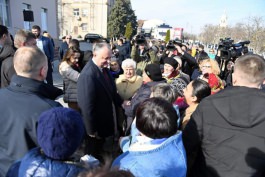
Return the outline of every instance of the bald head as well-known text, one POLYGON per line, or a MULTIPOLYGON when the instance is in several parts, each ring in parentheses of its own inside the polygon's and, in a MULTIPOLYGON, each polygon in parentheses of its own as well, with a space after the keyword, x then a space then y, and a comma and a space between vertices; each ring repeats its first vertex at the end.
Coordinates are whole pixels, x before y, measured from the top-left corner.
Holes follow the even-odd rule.
POLYGON ((45 55, 40 49, 31 47, 20 47, 16 52, 14 56, 14 67, 17 74, 18 75, 42 81, 45 80, 47 73, 48 66, 47 65, 47 59, 45 55))

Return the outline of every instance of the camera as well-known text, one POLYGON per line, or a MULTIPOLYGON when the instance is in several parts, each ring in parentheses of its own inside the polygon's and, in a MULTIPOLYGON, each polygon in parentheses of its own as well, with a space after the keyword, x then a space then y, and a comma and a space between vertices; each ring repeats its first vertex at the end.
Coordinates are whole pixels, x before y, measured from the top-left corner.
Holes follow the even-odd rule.
POLYGON ((174 40, 170 40, 167 45, 166 48, 168 51, 174 51, 176 49, 174 44, 173 41, 174 40))
POLYGON ((183 40, 181 40, 177 38, 178 39, 173 40, 173 44, 177 45, 181 47, 183 46, 182 41, 183 40))
POLYGON ((220 58, 223 60, 230 60, 232 58, 236 58, 242 55, 242 52, 244 52, 248 50, 246 46, 245 45, 250 43, 250 41, 243 41, 238 43, 234 43, 234 42, 235 41, 230 38, 226 38, 224 39, 220 39, 219 46, 218 45, 218 50, 220 50, 220 58))
POLYGON ((144 61, 149 62, 150 60, 150 56, 147 52, 142 55, 140 55, 141 59, 144 61))
POLYGON ((183 40, 176 39, 174 40, 170 40, 168 43, 167 48, 166 46, 167 50, 172 51, 176 49, 175 45, 177 45, 181 47, 183 46, 182 41, 183 40))
POLYGON ((144 35, 137 35, 135 39, 137 45, 146 43, 146 39, 145 39, 144 35))

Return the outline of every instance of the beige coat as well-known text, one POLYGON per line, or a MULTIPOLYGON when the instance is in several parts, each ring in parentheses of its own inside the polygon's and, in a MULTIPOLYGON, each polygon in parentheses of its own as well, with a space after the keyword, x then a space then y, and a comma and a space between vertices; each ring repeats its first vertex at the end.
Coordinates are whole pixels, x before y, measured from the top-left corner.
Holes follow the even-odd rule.
POLYGON ((120 75, 119 78, 116 79, 116 85, 119 95, 125 100, 127 100, 133 96, 135 92, 139 89, 142 84, 142 77, 137 75, 136 75, 129 79, 126 79, 124 75, 120 75))

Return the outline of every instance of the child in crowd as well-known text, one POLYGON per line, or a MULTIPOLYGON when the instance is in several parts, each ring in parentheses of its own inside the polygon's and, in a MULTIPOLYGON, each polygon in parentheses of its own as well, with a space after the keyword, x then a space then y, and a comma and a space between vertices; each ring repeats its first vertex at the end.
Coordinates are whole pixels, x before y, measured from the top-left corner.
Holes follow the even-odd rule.
POLYGON ((173 106, 176 111, 178 118, 180 118, 180 114, 178 105, 175 105, 174 103, 176 100, 178 96, 178 94, 174 87, 173 86, 166 83, 162 83, 157 85, 151 88, 152 93, 151 91, 150 99, 152 97, 157 97, 162 98, 170 103, 172 103, 173 106))

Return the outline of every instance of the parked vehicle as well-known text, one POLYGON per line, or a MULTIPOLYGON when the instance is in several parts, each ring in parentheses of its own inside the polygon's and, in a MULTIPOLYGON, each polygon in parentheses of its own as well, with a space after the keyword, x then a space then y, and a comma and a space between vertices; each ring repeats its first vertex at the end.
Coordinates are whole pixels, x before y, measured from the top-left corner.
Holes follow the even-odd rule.
POLYGON ((106 38, 105 38, 101 35, 93 33, 87 33, 84 38, 85 41, 91 43, 95 42, 93 41, 99 41, 97 40, 101 41, 108 42, 110 41, 106 38))

